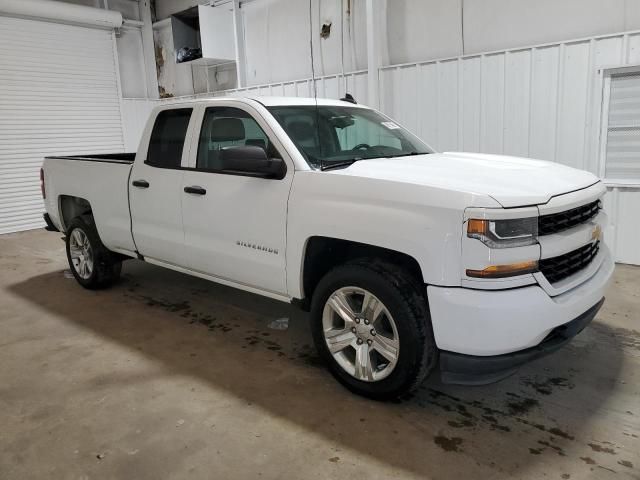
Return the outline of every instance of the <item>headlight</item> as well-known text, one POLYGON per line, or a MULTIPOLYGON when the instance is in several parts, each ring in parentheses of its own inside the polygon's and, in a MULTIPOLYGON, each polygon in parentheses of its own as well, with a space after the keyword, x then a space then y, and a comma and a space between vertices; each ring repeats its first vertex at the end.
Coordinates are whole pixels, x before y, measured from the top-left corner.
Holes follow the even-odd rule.
POLYGON ((538 217, 530 217, 521 219, 495 220, 473 219, 468 220, 467 233, 467 237, 478 239, 491 248, 501 248, 518 247, 530 245, 537 243, 538 225, 538 217))

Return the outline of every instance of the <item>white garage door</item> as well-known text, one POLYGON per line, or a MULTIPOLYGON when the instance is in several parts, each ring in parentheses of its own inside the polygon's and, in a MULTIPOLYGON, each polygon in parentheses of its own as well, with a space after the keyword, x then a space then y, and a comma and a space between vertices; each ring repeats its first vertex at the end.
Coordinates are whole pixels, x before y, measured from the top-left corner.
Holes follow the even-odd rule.
POLYGON ((116 62, 114 57, 112 31, 0 16, 0 234, 42 227, 43 204, 40 196, 39 171, 44 156, 51 155, 123 152, 123 141, 116 62))

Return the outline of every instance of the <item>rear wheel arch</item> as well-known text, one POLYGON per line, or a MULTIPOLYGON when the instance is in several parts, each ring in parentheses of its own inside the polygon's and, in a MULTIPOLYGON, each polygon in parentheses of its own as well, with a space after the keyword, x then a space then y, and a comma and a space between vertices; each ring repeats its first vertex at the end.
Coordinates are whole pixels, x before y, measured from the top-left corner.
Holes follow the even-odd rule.
POLYGON ((93 222, 93 214, 91 205, 89 201, 81 197, 65 195, 60 195, 58 200, 61 224, 62 224, 62 230, 66 232, 74 219, 80 217, 82 217, 93 222))

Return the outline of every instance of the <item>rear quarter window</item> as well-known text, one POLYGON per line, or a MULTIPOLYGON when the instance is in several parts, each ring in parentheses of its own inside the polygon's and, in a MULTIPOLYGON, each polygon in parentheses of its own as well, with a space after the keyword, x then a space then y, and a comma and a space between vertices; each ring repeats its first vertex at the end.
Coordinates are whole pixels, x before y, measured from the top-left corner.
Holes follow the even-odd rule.
POLYGON ((174 109, 161 111, 156 118, 151 135, 147 156, 146 163, 152 166, 163 168, 180 168, 182 154, 187 130, 192 111, 191 107, 182 109, 174 109))

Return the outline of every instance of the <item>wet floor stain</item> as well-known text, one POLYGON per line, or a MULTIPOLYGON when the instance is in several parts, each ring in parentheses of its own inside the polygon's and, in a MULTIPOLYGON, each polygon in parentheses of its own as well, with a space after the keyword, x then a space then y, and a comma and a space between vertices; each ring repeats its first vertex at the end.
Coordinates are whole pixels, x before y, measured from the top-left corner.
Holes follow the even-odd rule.
POLYGON ((146 301, 147 306, 160 307, 164 309, 169 312, 178 312, 186 310, 190 308, 188 301, 173 302, 162 300, 152 297, 144 295, 139 295, 140 298, 146 301))
POLYGON ((443 435, 439 435, 434 437, 434 443, 444 450, 448 452, 460 452, 460 447, 463 443, 463 439, 459 437, 452 437, 450 438, 443 435))
POLYGON ((575 388, 575 386, 569 379, 562 377, 553 377, 541 380, 528 378, 526 377, 521 380, 521 384, 531 388, 541 395, 551 395, 556 387, 571 389, 575 388))
POLYGON ((540 440, 537 442, 544 447, 548 448, 555 451, 558 455, 562 456, 566 456, 566 454, 562 448, 560 446, 552 444, 550 441, 540 440))
POLYGON ((525 415, 532 409, 539 406, 539 402, 535 399, 531 398, 521 398, 518 394, 508 393, 508 395, 512 396, 517 398, 517 400, 507 402, 507 407, 511 415, 525 415))
MULTIPOLYGON (((576 436, 557 425, 550 425, 532 420, 533 412, 538 409, 539 403, 536 399, 511 392, 505 392, 502 407, 489 406, 481 400, 466 400, 436 389, 422 386, 422 390, 426 391, 428 398, 427 402, 419 396, 404 400, 411 400, 423 407, 435 406, 441 409, 445 415, 454 417, 446 421, 449 427, 476 434, 486 428, 507 435, 511 433, 516 425, 520 425, 525 428, 531 428, 547 435, 537 440, 535 445, 527 447, 529 454, 536 456, 552 454, 564 457, 569 456, 562 443, 576 442, 576 436)), ((615 445, 610 442, 603 441, 599 442, 584 443, 585 447, 589 446, 595 452, 616 455, 615 445)), ((593 469, 601 469, 613 472, 613 470, 601 464, 589 456, 583 456, 578 458, 593 469)), ((449 440, 463 437, 450 437, 440 434, 436 443, 442 448, 449 448, 453 445, 449 440)), ((633 464, 627 460, 623 460, 618 463, 626 468, 633 469, 633 464)), ((550 381, 550 385, 557 383, 568 386, 570 383, 550 381)))
POLYGON ((590 446, 593 451, 597 452, 608 453, 606 454, 616 455, 616 453, 612 448, 606 447, 593 443, 589 443, 588 445, 590 446))
POLYGON ((616 343, 631 350, 640 351, 640 332, 633 329, 604 327, 601 325, 594 323, 592 327, 604 336, 615 340, 616 343))

